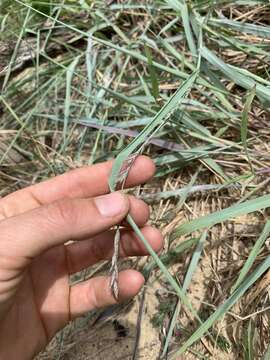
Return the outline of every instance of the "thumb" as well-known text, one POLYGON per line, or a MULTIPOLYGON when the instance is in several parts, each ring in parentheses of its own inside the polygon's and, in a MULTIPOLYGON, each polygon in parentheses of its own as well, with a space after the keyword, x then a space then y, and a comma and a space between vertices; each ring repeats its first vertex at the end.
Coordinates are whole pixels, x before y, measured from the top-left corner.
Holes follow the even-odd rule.
POLYGON ((16 263, 17 267, 27 265, 31 259, 52 247, 63 244, 69 240, 79 240, 91 237, 110 228, 112 226, 120 222, 127 214, 129 210, 129 201, 127 197, 119 192, 115 192, 110 194, 95 198, 89 199, 65 199, 43 206, 20 215, 6 219, 0 223, 1 242, 0 243, 0 258, 5 258, 20 259, 22 264, 16 263))

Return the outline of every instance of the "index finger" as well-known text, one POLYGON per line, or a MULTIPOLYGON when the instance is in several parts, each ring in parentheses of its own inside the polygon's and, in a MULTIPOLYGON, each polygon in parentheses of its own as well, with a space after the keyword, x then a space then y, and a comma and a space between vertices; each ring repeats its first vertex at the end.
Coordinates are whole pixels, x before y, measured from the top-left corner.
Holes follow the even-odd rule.
MULTIPOLYGON (((113 161, 110 161, 102 163, 69 171, 64 174, 40 183, 15 192, 7 196, 0 200, 0 209, 3 218, 13 216, 35 208, 39 206, 48 204, 63 198, 87 198, 101 195, 109 192, 108 181, 112 167, 113 161)), ((155 166, 152 160, 146 156, 139 156, 135 161, 129 173, 125 187, 131 187, 147 182, 154 174, 155 170, 155 166)))

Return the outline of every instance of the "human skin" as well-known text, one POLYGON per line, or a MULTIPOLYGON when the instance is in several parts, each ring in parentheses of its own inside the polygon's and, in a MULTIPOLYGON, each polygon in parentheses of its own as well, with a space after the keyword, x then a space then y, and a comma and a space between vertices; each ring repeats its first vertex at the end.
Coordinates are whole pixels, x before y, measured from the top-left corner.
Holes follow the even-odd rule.
MULTIPOLYGON (((77 169, 42 183, 20 190, 0 199, 0 360, 31 359, 44 348, 53 336, 71 320, 92 309, 108 306, 116 302, 110 290, 109 277, 99 276, 73 286, 69 286, 69 276, 105 259, 110 259, 112 255, 114 233, 110 230, 113 225, 121 223, 129 212, 155 251, 159 251, 163 244, 162 235, 158 230, 146 224, 149 217, 149 209, 143 201, 117 192, 109 195, 108 180, 112 165, 112 161, 88 167, 77 169)), ((124 301, 136 295, 144 284, 144 277, 136 270, 126 270, 119 273, 119 301, 124 301)), ((127 187, 133 186, 146 182, 153 176, 155 169, 153 162, 145 156, 140 156, 135 162, 130 172, 126 183, 127 187)), ((146 255, 147 251, 129 227, 123 222, 124 228, 121 232, 120 253, 121 257, 146 255)))

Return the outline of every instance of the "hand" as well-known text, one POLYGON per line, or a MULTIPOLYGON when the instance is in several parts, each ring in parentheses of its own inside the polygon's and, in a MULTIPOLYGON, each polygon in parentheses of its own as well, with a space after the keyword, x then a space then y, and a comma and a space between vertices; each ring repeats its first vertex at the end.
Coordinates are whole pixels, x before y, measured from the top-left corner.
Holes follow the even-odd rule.
MULTIPOLYGON (((63 327, 72 319, 92 309, 107 306, 116 302, 111 293, 108 277, 100 276, 69 287, 69 275, 80 271, 104 259, 110 259, 113 251, 113 232, 109 230, 113 225, 118 224, 130 213, 156 252, 162 247, 162 237, 159 231, 144 224, 148 221, 149 211, 147 205, 141 200, 117 192, 105 195, 108 191, 107 181, 112 165, 112 161, 88 167, 74 170, 45 182, 18 191, 0 200, 0 359, 17 360, 29 359, 42 350, 57 331, 63 327), (72 239, 73 243, 65 244, 72 239)), ((143 276, 135 270, 126 270, 119 273, 119 302, 137 295, 144 282, 143 276)), ((154 165, 149 158, 142 156, 135 161, 127 180, 127 186, 137 185, 150 179, 154 172, 154 165)), ((122 257, 147 254, 144 247, 131 230, 127 228, 121 232, 120 253, 122 257)))

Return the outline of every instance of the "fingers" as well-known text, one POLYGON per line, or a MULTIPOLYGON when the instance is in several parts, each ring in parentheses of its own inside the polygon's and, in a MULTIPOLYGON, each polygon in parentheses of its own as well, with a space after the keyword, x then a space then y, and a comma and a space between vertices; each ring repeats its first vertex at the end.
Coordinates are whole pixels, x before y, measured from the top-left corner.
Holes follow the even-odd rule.
MULTIPOLYGON (((89 280, 71 287, 70 292, 70 318, 72 319, 81 315, 90 310, 115 304, 116 301, 111 292, 110 285, 110 278, 108 277, 101 276, 89 280)), ((140 290, 144 283, 144 278, 140 273, 134 270, 127 270, 119 273, 119 297, 118 301, 121 302, 129 299, 135 296, 140 290)))
MULTIPOLYGON (((138 226, 141 227, 149 220, 150 213, 149 206, 142 200, 135 197, 129 194, 128 199, 129 197, 130 207, 129 212, 132 217, 138 226)), ((125 225, 129 226, 125 221, 121 224, 125 225)))
MULTIPOLYGON (((7 217, 16 215, 35 208, 58 200, 66 197, 73 198, 84 198, 98 196, 108 192, 108 180, 112 168, 113 160, 103 163, 70 171, 64 174, 41 183, 13 193, 0 200, 0 219, 2 213, 2 217, 7 217)), ((148 181, 154 174, 155 170, 155 166, 152 160, 145 156, 139 156, 135 161, 130 171, 126 183, 126 187, 134 186, 148 181)))
POLYGON ((4 254, 26 258, 31 258, 40 254, 44 251, 50 248, 64 243, 70 240, 80 240, 92 237, 107 230, 112 226, 120 223, 129 211, 139 226, 143 225, 148 220, 149 212, 148 207, 144 202, 133 197, 129 197, 117 192, 92 199, 66 199, 44 206, 38 208, 17 216, 9 218, 1 222, 1 231, 0 256, 4 254))
POLYGON ((118 192, 91 199, 65 199, 33 210, 15 217, 9 218, 1 222, 1 231, 0 256, 13 257, 28 260, 38 255, 52 247, 62 244, 71 239, 79 240, 95 236, 99 233, 107 230, 112 226, 119 223, 127 214, 130 207, 129 198, 118 192))
MULTIPOLYGON (((66 247, 66 251, 69 271, 70 274, 80 271, 102 260, 110 259, 112 257, 114 237, 114 231, 108 231, 89 240, 85 240, 81 242, 71 244, 66 247)), ((136 235, 134 232, 126 230, 121 230, 120 251, 120 256, 123 257, 131 256, 148 255, 148 253, 140 239, 136 235)), ((140 230, 148 241, 154 250, 157 252, 163 247, 163 239, 160 231, 150 226, 146 226, 140 230)))

